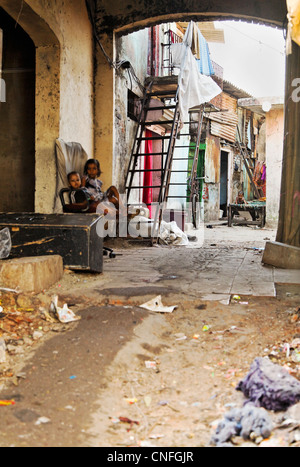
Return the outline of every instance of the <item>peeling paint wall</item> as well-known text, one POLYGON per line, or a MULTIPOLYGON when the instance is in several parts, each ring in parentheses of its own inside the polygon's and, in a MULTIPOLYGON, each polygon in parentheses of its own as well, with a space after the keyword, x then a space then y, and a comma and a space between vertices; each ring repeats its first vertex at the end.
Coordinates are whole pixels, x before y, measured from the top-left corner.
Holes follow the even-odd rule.
MULTIPOLYGON (((128 71, 120 69, 116 74, 115 97, 115 136, 114 153, 113 176, 113 183, 117 185, 123 193, 124 191, 124 184, 133 144, 137 125, 135 121, 128 117, 128 90, 130 90, 139 97, 142 97, 142 92, 135 80, 130 77, 128 71)), ((118 61, 128 60, 131 64, 139 80, 144 84, 144 80, 147 75, 148 37, 148 28, 122 37, 117 40, 116 47, 117 51, 116 55, 118 61)))
POLYGON ((282 167, 284 124, 284 108, 276 110, 272 110, 266 114, 266 156, 267 178, 267 193, 266 211, 267 213, 266 220, 268 227, 276 228, 278 222, 280 199, 280 192, 282 167))
POLYGON ((205 167, 205 174, 206 196, 204 202, 204 211, 205 215, 204 217, 205 221, 216 220, 219 218, 220 204, 220 141, 219 137, 213 136, 208 133, 206 140, 205 167))
MULTIPOLYGON (((28 0, 28 4, 45 20, 58 39, 60 46, 60 57, 59 70, 60 90, 59 95, 53 96, 50 91, 44 98, 44 106, 39 108, 40 118, 43 118, 41 114, 47 115, 48 106, 55 105, 59 102, 59 132, 57 136, 68 142, 79 142, 89 154, 93 155, 93 46, 91 28, 86 9, 84 0, 70 0, 66 3, 62 0, 28 0)), ((54 195, 56 179, 55 156, 53 151, 47 155, 51 169, 51 179, 45 177, 45 166, 38 164, 36 178, 45 180, 40 184, 40 190, 45 191, 54 195)), ((52 211, 52 199, 44 199, 42 204, 37 192, 36 209, 40 211, 52 211)), ((43 74, 47 72, 47 67, 40 69, 40 77, 39 82, 42 87, 43 74)), ((51 143, 54 149, 54 140, 51 143)))

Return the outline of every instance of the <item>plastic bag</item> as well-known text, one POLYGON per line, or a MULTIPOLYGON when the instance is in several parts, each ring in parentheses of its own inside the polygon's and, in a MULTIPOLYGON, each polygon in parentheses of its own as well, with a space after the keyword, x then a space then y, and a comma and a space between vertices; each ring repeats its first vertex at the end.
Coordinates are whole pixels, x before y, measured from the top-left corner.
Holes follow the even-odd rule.
POLYGON ((0 260, 8 258, 10 254, 12 246, 10 231, 7 227, 0 232, 0 260))

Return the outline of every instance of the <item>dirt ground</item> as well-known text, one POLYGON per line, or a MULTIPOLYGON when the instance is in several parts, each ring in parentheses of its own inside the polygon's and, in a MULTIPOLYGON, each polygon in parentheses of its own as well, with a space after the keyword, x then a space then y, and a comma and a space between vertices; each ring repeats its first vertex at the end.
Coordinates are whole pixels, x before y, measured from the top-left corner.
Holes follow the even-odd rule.
MULTIPOLYGON (((207 447, 218 423, 232 407, 242 407, 246 397, 236 390, 237 383, 246 376, 254 359, 263 356, 286 368, 296 378, 300 380, 299 348, 296 339, 300 339, 299 282, 289 277, 287 283, 272 283, 277 293, 260 295, 253 276, 274 277, 273 268, 264 271, 261 264, 261 250, 267 238, 274 238, 274 231, 239 228, 232 233, 223 227, 208 230, 203 246, 149 248, 136 244, 116 245, 117 259, 106 259, 104 275, 97 275, 66 271, 62 281, 38 296, 22 297, 2 292, 2 305, 4 313, 0 320, 2 338, 6 343, 7 362, 0 365, 0 400, 14 401, 13 405, 1 408, 0 446, 56 446, 121 447, 134 446, 167 447, 207 447), (47 312, 52 294, 58 294, 60 303, 67 303, 81 320, 67 325, 49 319, 47 312), (139 306, 158 295, 162 296, 163 305, 177 306, 171 314, 144 310, 139 306), (236 288, 240 277, 245 284, 251 283, 254 293, 237 295, 236 288)), ((299 415, 298 424, 286 427, 283 420, 297 417, 289 412, 271 413, 275 426, 271 438, 256 442, 235 437, 234 446, 300 446, 300 403, 292 408, 299 415)))

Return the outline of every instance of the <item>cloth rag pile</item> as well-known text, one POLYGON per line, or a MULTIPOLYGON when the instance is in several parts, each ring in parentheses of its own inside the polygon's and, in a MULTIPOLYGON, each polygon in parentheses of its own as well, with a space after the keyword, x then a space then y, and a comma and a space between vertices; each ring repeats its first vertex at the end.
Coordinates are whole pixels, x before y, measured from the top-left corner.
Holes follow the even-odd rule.
POLYGON ((233 409, 225 415, 224 419, 219 424, 211 439, 211 444, 220 447, 233 446, 229 442, 233 436, 240 436, 246 440, 250 438, 251 433, 255 433, 257 437, 267 438, 271 435, 273 428, 273 423, 269 415, 264 409, 255 407, 252 403, 248 403, 242 408, 233 409))
POLYGON ((282 367, 273 363, 267 358, 256 358, 251 366, 248 375, 238 385, 236 389, 242 391, 247 398, 257 406, 263 407, 268 410, 272 410, 276 412, 286 410, 291 406, 300 401, 300 382, 292 376, 282 367))

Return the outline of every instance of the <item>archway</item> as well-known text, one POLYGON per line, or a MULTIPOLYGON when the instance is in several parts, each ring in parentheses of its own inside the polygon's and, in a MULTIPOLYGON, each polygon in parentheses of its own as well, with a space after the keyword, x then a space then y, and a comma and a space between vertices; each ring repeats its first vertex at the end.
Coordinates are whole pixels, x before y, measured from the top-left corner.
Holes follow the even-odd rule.
POLYGON ((0 103, 0 124, 1 128, 0 139, 0 155, 1 163, 0 184, 0 212, 32 212, 34 208, 35 182, 35 61, 35 47, 32 41, 22 28, 16 26, 15 21, 0 7, 0 27, 2 31, 3 42, 2 51, 2 77, 5 88, 5 102, 0 103))
MULTIPOLYGON (((51 176, 55 181, 56 173, 55 158, 49 158, 49 154, 54 154, 54 143, 59 133, 60 99, 60 45, 58 39, 48 25, 27 3, 16 0, 0 0, 0 5, 6 13, 6 17, 10 17, 10 21, 13 26, 13 39, 15 40, 17 31, 23 31, 21 36, 26 38, 26 44, 31 43, 30 49, 35 48, 35 61, 31 55, 31 69, 35 71, 31 85, 31 101, 27 103, 21 118, 23 126, 30 113, 30 128, 35 130, 35 134, 31 135, 31 157, 35 160, 28 165, 32 168, 34 162, 35 187, 29 184, 34 185, 34 181, 25 180, 26 186, 32 197, 35 188, 35 196, 30 202, 26 200, 26 206, 20 203, 17 207, 25 211, 32 210, 39 212, 52 212, 54 199, 54 187, 51 194, 47 188, 51 176), (32 83, 35 78, 35 85, 32 90, 32 83)), ((6 205, 6 209, 16 213, 16 207, 11 205, 9 210, 6 205)), ((13 159, 12 148, 9 152, 9 158, 13 159)), ((25 204, 25 190, 22 189, 25 204)), ((22 45, 18 44, 19 51, 22 45)))
MULTIPOLYGON (((285 25, 287 18, 286 2, 271 0, 265 2, 243 1, 237 3, 230 0, 221 2, 215 1, 197 2, 193 0, 185 2, 159 2, 154 0, 151 4, 143 0, 137 7, 128 2, 116 2, 110 3, 105 0, 97 0, 97 22, 98 32, 109 54, 113 58, 115 37, 153 25, 172 20, 193 20, 200 21, 222 19, 243 19, 249 21, 281 27, 285 25)), ((294 149, 295 136, 298 132, 298 123, 294 116, 299 114, 299 102, 292 101, 292 94, 295 90, 289 75, 287 75, 286 98, 285 106, 287 113, 285 135, 283 173, 283 178, 278 236, 277 241, 300 247, 299 210, 298 194, 299 190, 299 173, 300 163, 297 154, 298 149, 294 149), (293 161, 289 165, 287 161, 293 161), (291 117, 294 123, 291 123, 291 117)), ((107 64, 99 51, 98 60, 99 68, 97 78, 97 86, 103 93, 103 86, 113 82, 114 70, 107 64)), ((287 57, 287 69, 293 69, 293 78, 299 73, 299 47, 294 45, 292 54, 287 57)), ((105 112, 99 112, 98 124, 102 126, 103 114, 107 123, 107 115, 113 122, 114 108, 113 99, 110 106, 105 101, 105 112)), ((106 146, 112 151, 113 145, 113 135, 113 129, 112 124, 104 136, 106 146)), ((96 136, 96 154, 103 135, 99 132, 96 136)), ((107 97, 113 96, 113 89, 109 84, 107 97)), ((111 169, 112 165, 111 161, 106 163, 107 168, 111 169)), ((96 114, 98 109, 96 101, 96 114)))

